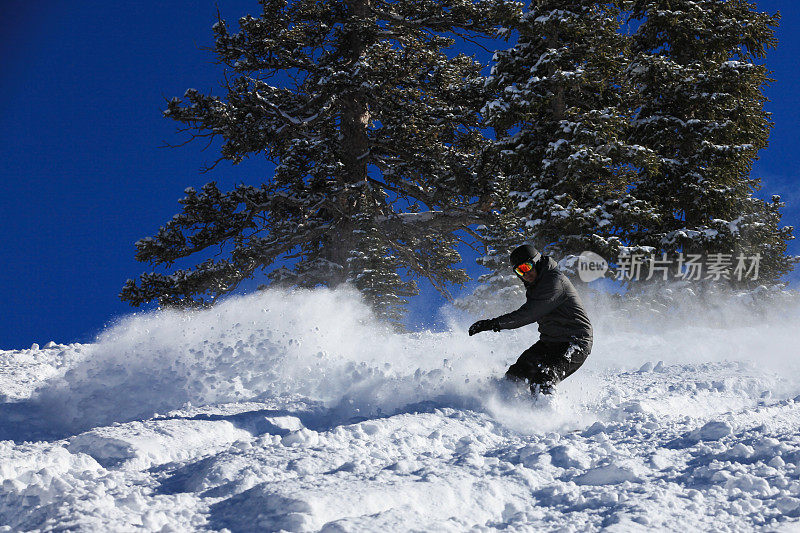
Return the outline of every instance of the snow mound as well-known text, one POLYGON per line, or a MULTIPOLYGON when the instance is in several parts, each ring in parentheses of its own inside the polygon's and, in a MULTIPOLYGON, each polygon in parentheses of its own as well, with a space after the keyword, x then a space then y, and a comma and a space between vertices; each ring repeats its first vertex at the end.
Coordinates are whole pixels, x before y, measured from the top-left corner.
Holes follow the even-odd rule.
POLYGON ((151 420, 97 428, 71 438, 67 449, 72 453, 85 453, 105 467, 118 467, 123 466, 133 469, 144 469, 156 465, 183 460, 201 453, 210 453, 229 446, 240 440, 249 440, 252 435, 248 431, 236 427, 229 420, 182 420, 151 420))

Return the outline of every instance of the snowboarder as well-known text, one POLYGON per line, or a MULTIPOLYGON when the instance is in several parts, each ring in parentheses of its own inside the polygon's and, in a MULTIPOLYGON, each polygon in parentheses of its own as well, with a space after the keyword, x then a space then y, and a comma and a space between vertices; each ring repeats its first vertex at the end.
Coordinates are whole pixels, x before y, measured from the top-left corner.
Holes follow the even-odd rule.
POLYGON ((506 371, 506 378, 515 381, 528 381, 532 393, 551 394, 556 384, 576 371, 584 362, 591 350, 593 338, 591 324, 576 290, 569 280, 558 268, 556 261, 548 256, 544 256, 531 245, 523 245, 513 250, 509 258, 516 274, 523 282, 526 289, 526 302, 517 310, 492 319, 476 321, 469 329, 470 336, 482 331, 499 331, 503 329, 515 329, 534 322, 539 322, 540 339, 532 346, 523 352, 516 362, 506 371))

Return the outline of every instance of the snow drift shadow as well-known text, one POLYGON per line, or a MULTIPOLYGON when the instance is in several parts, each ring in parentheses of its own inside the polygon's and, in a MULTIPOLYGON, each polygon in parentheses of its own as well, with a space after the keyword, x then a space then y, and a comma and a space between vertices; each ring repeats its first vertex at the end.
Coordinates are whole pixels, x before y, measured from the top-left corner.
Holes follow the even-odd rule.
POLYGON ((27 400, 0 404, 0 441, 13 441, 17 443, 40 441, 49 442, 70 436, 69 430, 60 424, 54 426, 48 419, 49 412, 40 403, 35 401, 27 400))
MULTIPOLYGON (((595 419, 595 404, 605 392, 602 372, 632 370, 648 362, 678 363, 732 359, 754 360, 779 367, 796 363, 796 314, 789 323, 768 323, 730 329, 702 326, 702 317, 691 317, 690 326, 661 332, 633 327, 635 316, 625 325, 618 319, 606 320, 601 301, 589 305, 595 327, 595 347, 583 370, 562 384, 557 400, 534 408, 528 399, 508 399, 494 381, 537 337, 535 326, 514 330, 468 337, 465 330, 473 318, 445 309, 448 331, 396 334, 377 321, 354 290, 321 288, 312 290, 269 290, 226 300, 212 309, 193 312, 163 311, 129 316, 99 336, 82 362, 39 390, 38 397, 51 424, 73 431, 143 418, 185 407, 245 401, 273 401, 297 395, 328 406, 334 419, 388 415, 424 404, 485 410, 506 426, 522 432, 554 430, 595 419)), ((787 388, 787 394, 797 391, 795 380, 787 388)), ((508 302, 509 311, 523 302, 508 302)))

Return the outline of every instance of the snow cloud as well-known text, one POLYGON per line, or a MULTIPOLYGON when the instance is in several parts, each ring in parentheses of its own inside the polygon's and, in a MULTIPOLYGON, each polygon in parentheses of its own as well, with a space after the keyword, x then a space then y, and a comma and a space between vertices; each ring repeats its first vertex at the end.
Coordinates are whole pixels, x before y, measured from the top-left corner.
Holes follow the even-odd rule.
MULTIPOLYGON (((490 413, 496 420, 518 431, 533 432, 592 422, 598 415, 597 399, 607 394, 603 373, 655 368, 659 365, 732 360, 786 368, 795 366, 797 312, 783 321, 756 322, 743 308, 725 307, 726 327, 712 310, 687 307, 694 314, 653 320, 612 310, 613 302, 596 296, 586 302, 595 325, 595 347, 583 369, 562 384, 558 397, 531 414, 529 399, 516 396, 497 380, 522 351, 538 338, 535 325, 513 330, 467 337, 466 330, 472 318, 444 308, 449 327, 440 332, 393 333, 376 320, 354 290, 320 288, 312 290, 270 290, 230 299, 209 310, 188 312, 162 311, 132 315, 121 320, 84 349, 84 358, 63 375, 45 384, 37 395, 51 420, 75 431, 115 422, 125 422, 191 406, 296 398, 315 402, 340 421, 435 407, 470 408, 490 413)), ((778 393, 790 394, 800 391, 799 380, 789 380, 778 393)), ((510 311, 522 302, 507 302, 510 311)))

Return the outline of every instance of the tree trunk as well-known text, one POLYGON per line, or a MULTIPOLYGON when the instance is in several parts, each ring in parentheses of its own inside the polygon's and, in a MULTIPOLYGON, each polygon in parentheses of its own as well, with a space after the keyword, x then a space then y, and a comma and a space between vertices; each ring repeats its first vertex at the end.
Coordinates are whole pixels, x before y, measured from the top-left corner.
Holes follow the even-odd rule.
MULTIPOLYGON (((345 281, 350 275, 347 260, 355 243, 354 224, 351 217, 360 211, 359 207, 366 187, 352 187, 360 182, 367 183, 367 152, 369 147, 367 131, 370 117, 368 106, 362 89, 354 88, 349 92, 342 95, 342 106, 340 127, 341 139, 341 154, 344 172, 339 178, 339 186, 346 189, 340 192, 337 200, 340 216, 334 234, 335 242, 328 243, 331 248, 330 260, 344 267, 339 276, 330 281, 333 286, 345 281)), ((351 67, 363 57, 367 45, 359 28, 354 28, 343 42, 342 56, 346 58, 345 67, 351 67)), ((370 11, 370 0, 353 0, 348 3, 348 17, 367 17, 370 11)))
MULTIPOLYGON (((566 110, 566 104, 565 97, 566 90, 563 83, 559 83, 553 90, 553 97, 551 101, 551 114, 553 123, 557 123, 565 118, 566 110)), ((547 36, 546 41, 548 48, 558 49, 561 45, 559 32, 556 29, 552 35, 547 36)), ((555 164, 557 182, 561 182, 564 178, 566 174, 566 163, 559 159, 555 164)), ((554 76, 558 68, 551 63, 548 69, 550 77, 554 76)))

